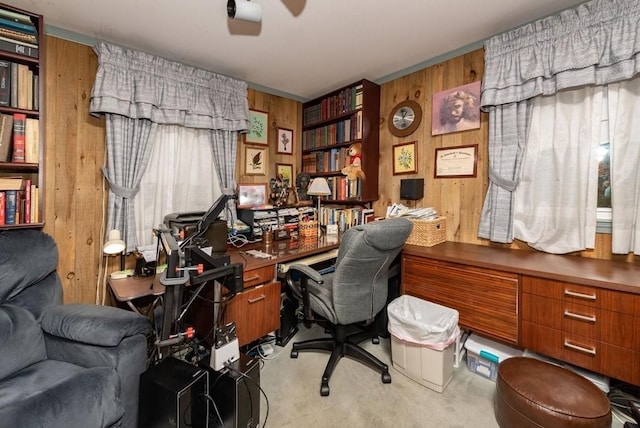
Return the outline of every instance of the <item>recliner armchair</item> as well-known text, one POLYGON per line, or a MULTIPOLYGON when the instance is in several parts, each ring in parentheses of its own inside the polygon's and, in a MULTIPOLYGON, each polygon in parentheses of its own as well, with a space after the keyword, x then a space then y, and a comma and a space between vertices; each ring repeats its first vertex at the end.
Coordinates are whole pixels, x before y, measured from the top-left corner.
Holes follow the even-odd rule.
POLYGON ((412 229, 412 222, 404 218, 394 218, 352 227, 343 233, 338 253, 334 272, 323 275, 306 265, 295 264, 290 267, 286 276, 286 281, 293 295, 301 302, 306 325, 317 322, 330 332, 331 336, 294 343, 292 347, 291 358, 297 358, 299 351, 317 350, 332 352, 322 377, 320 393, 323 397, 329 395, 329 380, 339 360, 346 356, 380 371, 382 383, 390 383, 391 379, 387 365, 358 345, 366 339, 373 339, 374 343, 378 343, 376 327, 374 320, 385 306, 387 299, 389 267, 401 250, 412 229))
POLYGON ((151 324, 147 318, 129 311, 107 306, 80 304, 63 304, 61 283, 57 272, 58 254, 55 241, 48 235, 34 228, 0 231, 0 427, 83 427, 137 427, 139 376, 147 368, 147 345, 151 324))

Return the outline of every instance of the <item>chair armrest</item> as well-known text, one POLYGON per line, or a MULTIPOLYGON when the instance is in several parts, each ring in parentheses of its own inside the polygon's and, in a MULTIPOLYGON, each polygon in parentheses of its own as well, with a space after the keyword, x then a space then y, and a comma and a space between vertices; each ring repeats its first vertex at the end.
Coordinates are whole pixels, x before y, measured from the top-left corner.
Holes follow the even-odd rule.
POLYGON ((150 320, 139 314, 114 307, 106 306, 82 304, 58 305, 44 313, 41 322, 42 329, 50 335, 78 342, 100 346, 117 346, 124 338, 138 334, 146 334, 151 328, 150 320))
POLYGON ((305 325, 310 326, 309 322, 314 320, 314 318, 310 303, 310 293, 308 285, 308 280, 310 279, 318 284, 323 284, 324 280, 321 274, 307 265, 301 264, 292 264, 289 268, 285 277, 285 281, 294 294, 299 294, 298 298, 302 300, 302 310, 305 320, 305 325), (299 279, 295 278, 299 275, 299 279))
POLYGON ((301 264, 292 264, 287 272, 287 279, 291 275, 289 272, 293 273, 294 272, 298 272, 306 276, 316 282, 321 284, 323 281, 322 275, 314 269, 307 265, 301 264))

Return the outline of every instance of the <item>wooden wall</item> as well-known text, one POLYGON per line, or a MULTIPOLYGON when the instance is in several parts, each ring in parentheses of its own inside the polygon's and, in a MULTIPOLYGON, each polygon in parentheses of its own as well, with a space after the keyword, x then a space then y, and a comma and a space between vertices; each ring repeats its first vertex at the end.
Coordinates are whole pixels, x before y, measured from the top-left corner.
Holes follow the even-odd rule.
MULTIPOLYGON (((46 223, 44 230, 55 238, 60 252, 59 272, 63 283, 66 302, 92 303, 96 301, 100 266, 104 261, 102 250, 104 232, 102 228, 104 210, 106 205, 106 188, 101 171, 105 154, 105 123, 103 118, 92 117, 89 113, 90 94, 97 67, 97 59, 91 47, 47 36, 46 68, 45 153, 45 208, 46 223)), ((482 79, 483 69, 483 51, 477 50, 384 84, 381 88, 380 155, 380 200, 374 204, 376 215, 382 216, 388 204, 399 199, 400 178, 425 178, 425 198, 416 202, 419 207, 433 206, 447 218, 447 240, 489 245, 477 238, 477 229, 487 184, 487 116, 482 116, 480 130, 431 137, 431 98, 433 93, 482 79), (475 178, 433 179, 435 148, 456 146, 478 143, 478 172, 475 178), (391 136, 386 121, 393 106, 404 99, 414 99, 423 106, 422 125, 409 137, 401 139, 391 136), (409 141, 418 141, 418 174, 392 176, 392 145, 409 141)), ((301 102, 249 89, 249 107, 269 112, 269 148, 267 158, 267 174, 263 176, 244 176, 244 142, 238 145, 238 183, 266 183, 274 175, 275 163, 290 163, 294 165, 294 175, 300 169, 301 125, 301 102), (292 155, 275 154, 275 135, 277 126, 294 129, 294 147, 292 155)), ((597 235, 597 250, 579 253, 583 257, 612 258, 610 235, 597 235)), ((118 270, 118 258, 109 258, 107 272, 118 270)), ((527 248, 526 244, 515 243, 509 247, 527 248)), ((127 259, 127 266, 133 267, 133 259, 127 259)), ((634 260, 630 257, 615 256, 624 260, 634 260)))

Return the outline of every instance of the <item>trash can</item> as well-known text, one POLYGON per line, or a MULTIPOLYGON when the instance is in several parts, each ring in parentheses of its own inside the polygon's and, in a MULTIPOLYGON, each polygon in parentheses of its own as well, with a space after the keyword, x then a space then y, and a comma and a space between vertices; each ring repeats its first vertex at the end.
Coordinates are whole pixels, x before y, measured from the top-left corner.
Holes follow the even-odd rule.
POLYGON ((458 325, 458 311, 454 309, 420 299, 413 296, 403 295, 389 303, 387 310, 389 322, 388 327, 391 337, 392 366, 406 376, 424 386, 438 392, 443 392, 453 377, 454 353, 454 344, 460 333, 458 325))

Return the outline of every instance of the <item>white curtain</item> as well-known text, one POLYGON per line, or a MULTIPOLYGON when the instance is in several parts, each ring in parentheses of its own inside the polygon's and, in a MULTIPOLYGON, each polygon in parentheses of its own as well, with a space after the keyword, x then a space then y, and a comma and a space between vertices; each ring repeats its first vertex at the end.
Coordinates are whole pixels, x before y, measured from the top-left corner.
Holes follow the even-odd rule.
POLYGON ((598 171, 597 151, 600 143, 600 127, 603 104, 603 86, 589 86, 581 89, 562 91, 554 95, 534 98, 531 122, 519 185, 514 195, 514 237, 524 241, 534 248, 551 253, 566 253, 594 247, 596 222, 598 171))
POLYGON ((612 238, 612 253, 625 254, 630 252, 640 254, 640 112, 640 77, 627 81, 609 85, 609 116, 611 151, 612 238))
POLYGON ((212 154, 209 130, 188 128, 175 125, 158 125, 151 155, 146 172, 142 178, 139 191, 135 197, 136 226, 138 246, 154 244, 152 229, 162 224, 165 215, 176 212, 206 211, 222 192, 212 154))

